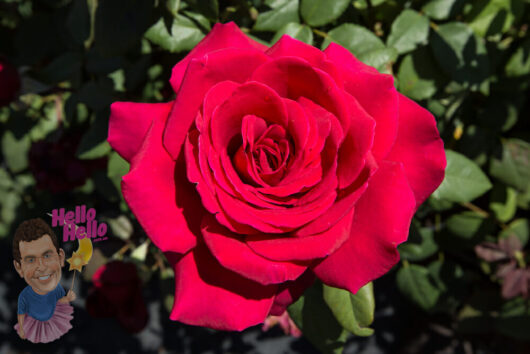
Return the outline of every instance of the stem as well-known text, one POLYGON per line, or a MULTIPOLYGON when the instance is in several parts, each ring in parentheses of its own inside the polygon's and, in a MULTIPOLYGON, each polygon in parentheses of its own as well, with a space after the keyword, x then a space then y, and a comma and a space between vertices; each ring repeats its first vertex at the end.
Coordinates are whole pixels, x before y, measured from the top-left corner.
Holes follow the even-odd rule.
POLYGON ((491 215, 488 212, 475 205, 470 202, 461 203, 461 205, 465 207, 486 218, 487 218, 491 215))
POLYGON ((317 29, 313 29, 313 32, 318 35, 322 37, 327 39, 328 37, 329 39, 329 35, 326 33, 317 29))
POLYGON ((77 271, 75 270, 74 269, 74 273, 70 289, 71 291, 73 288, 74 284, 77 271))

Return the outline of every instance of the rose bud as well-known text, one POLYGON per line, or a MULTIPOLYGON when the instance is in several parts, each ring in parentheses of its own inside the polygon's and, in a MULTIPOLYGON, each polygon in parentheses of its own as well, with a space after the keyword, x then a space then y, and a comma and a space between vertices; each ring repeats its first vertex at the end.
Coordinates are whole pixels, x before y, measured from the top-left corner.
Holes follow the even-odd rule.
POLYGON ((16 98, 21 86, 21 81, 17 69, 12 64, 8 62, 6 58, 0 55, 0 107, 6 106, 16 98))
POLYGON ((218 24, 185 58, 174 66, 170 82, 176 94, 175 101, 157 104, 117 102, 111 106, 108 142, 130 164, 130 172, 121 180, 124 198, 154 244, 164 252, 175 272, 175 299, 170 318, 189 324, 227 330, 241 330, 263 322, 268 315, 279 315, 309 287, 315 275, 325 284, 355 293, 364 285, 386 273, 399 260, 398 245, 406 240, 413 214, 442 181, 446 164, 445 153, 433 116, 425 109, 396 91, 392 77, 362 63, 343 47, 332 43, 323 51, 285 35, 269 49, 245 36, 234 23, 218 24))
POLYGON ((44 140, 35 142, 32 145, 29 152, 29 167, 33 174, 36 180, 36 187, 40 189, 46 189, 53 193, 65 192, 82 185, 95 169, 101 169, 106 167, 106 158, 91 160, 80 160, 75 155, 80 139, 79 134, 65 134, 57 142, 49 142, 44 140))
POLYGON ((142 330, 146 326, 148 318, 148 312, 142 294, 141 287, 141 283, 135 264, 118 261, 113 261, 100 267, 94 274, 92 278, 93 286, 87 298, 86 305, 87 312, 93 317, 100 318, 104 318, 115 317, 123 328, 132 333, 136 333, 142 330))

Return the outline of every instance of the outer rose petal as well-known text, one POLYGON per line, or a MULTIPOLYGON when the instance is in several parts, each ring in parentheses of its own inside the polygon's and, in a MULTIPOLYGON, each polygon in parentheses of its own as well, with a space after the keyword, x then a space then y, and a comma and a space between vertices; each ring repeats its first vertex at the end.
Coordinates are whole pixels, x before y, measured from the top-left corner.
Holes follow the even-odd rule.
POLYGON ((165 254, 175 270, 175 299, 170 318, 187 324, 196 325, 222 330, 242 330, 246 328, 263 322, 270 310, 278 285, 265 286, 247 279, 220 266, 203 244, 199 244, 196 248, 182 257, 172 253, 165 254))
POLYGON ((278 293, 275 298, 272 306, 270 311, 270 315, 281 315, 287 308, 290 305, 294 302, 303 294, 305 290, 313 284, 315 277, 313 273, 309 269, 296 280, 284 283, 279 286, 278 293))
POLYGON ((383 159, 388 153, 392 147, 396 138, 398 126, 398 94, 394 86, 392 76, 384 74, 379 74, 374 68, 367 66, 354 57, 348 50, 332 42, 324 51, 327 56, 336 66, 344 80, 344 87, 347 92, 351 94, 376 121, 374 143, 372 151, 376 160, 383 159))
POLYGON ((108 142, 123 158, 130 162, 134 155, 138 152, 147 133, 154 119, 160 119, 165 121, 168 116, 174 102, 150 104, 146 103, 116 102, 111 105, 111 113, 109 123, 108 142))
POLYGON ((253 49, 257 49, 261 51, 266 51, 267 47, 247 37, 237 26, 233 21, 225 24, 217 23, 205 38, 195 46, 193 50, 183 59, 173 67, 172 74, 170 82, 175 92, 178 93, 179 89, 187 67, 191 59, 199 58, 208 53, 216 50, 230 48, 253 49))
POLYGON ((154 120, 141 148, 131 163, 131 170, 122 178, 122 190, 125 200, 152 241, 163 251, 168 251, 184 253, 194 247, 196 242, 195 232, 198 233, 203 210, 192 185, 186 180, 183 156, 175 163, 162 145, 162 135, 166 119, 162 120, 154 120), (186 208, 189 212, 185 216, 182 207, 186 208), (195 227, 194 231, 189 228, 195 227))
POLYGON ((379 169, 370 180, 368 188, 356 204, 355 214, 350 237, 338 250, 313 268, 314 273, 326 284, 335 287, 346 289, 355 294, 362 286, 387 272, 399 259, 397 245, 405 241, 407 237, 412 216, 416 205, 413 193, 409 186, 401 164, 393 162, 381 161, 379 169))
POLYGON ((439 186, 444 177, 444 172, 446 165, 446 161, 443 142, 439 135, 434 117, 426 110, 413 101, 399 93, 399 117, 400 123, 396 142, 387 159, 402 162, 410 185, 415 195, 417 207, 439 186))
POLYGON ((207 215, 203 220, 203 224, 202 231, 205 242, 212 253, 222 266, 239 274, 251 280, 253 280, 265 285, 270 284, 276 284, 295 279, 299 277, 307 268, 306 266, 293 263, 294 262, 279 262, 266 259, 254 252, 241 240, 241 236, 233 233, 219 225, 213 216, 207 215))

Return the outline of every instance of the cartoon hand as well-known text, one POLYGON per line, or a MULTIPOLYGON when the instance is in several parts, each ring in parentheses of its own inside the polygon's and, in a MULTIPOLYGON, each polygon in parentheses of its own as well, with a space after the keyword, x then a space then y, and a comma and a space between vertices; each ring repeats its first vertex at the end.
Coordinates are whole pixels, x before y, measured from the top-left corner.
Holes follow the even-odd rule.
POLYGON ((18 330, 18 333, 21 339, 26 339, 24 330, 21 325, 18 330))
POLYGON ((73 290, 69 290, 66 297, 67 297, 68 301, 70 302, 75 300, 76 299, 76 295, 74 291, 73 290))

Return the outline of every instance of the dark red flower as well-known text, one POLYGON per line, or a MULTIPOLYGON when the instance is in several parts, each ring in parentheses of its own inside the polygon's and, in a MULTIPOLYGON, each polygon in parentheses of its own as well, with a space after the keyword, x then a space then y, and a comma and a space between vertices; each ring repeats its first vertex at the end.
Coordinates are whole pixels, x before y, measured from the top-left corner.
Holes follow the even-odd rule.
POLYGON ((55 142, 50 142, 42 140, 33 143, 29 152, 29 167, 35 177, 37 184, 37 188, 49 190, 53 193, 65 192, 79 186, 83 185, 87 179, 95 169, 101 169, 106 167, 106 158, 93 160, 81 160, 76 157, 76 152, 80 139, 79 133, 78 134, 65 135, 55 142))
POLYGON ((21 85, 20 78, 17 69, 10 63, 9 63, 5 57, 0 56, 0 107, 7 105, 15 99, 20 89, 21 85))
POLYGON ((130 332, 135 333, 140 331, 146 326, 148 318, 147 309, 141 291, 141 283, 135 264, 119 261, 113 261, 100 267, 94 274, 92 278, 93 286, 86 302, 86 309, 91 316, 101 318, 116 317, 121 326, 130 332))

